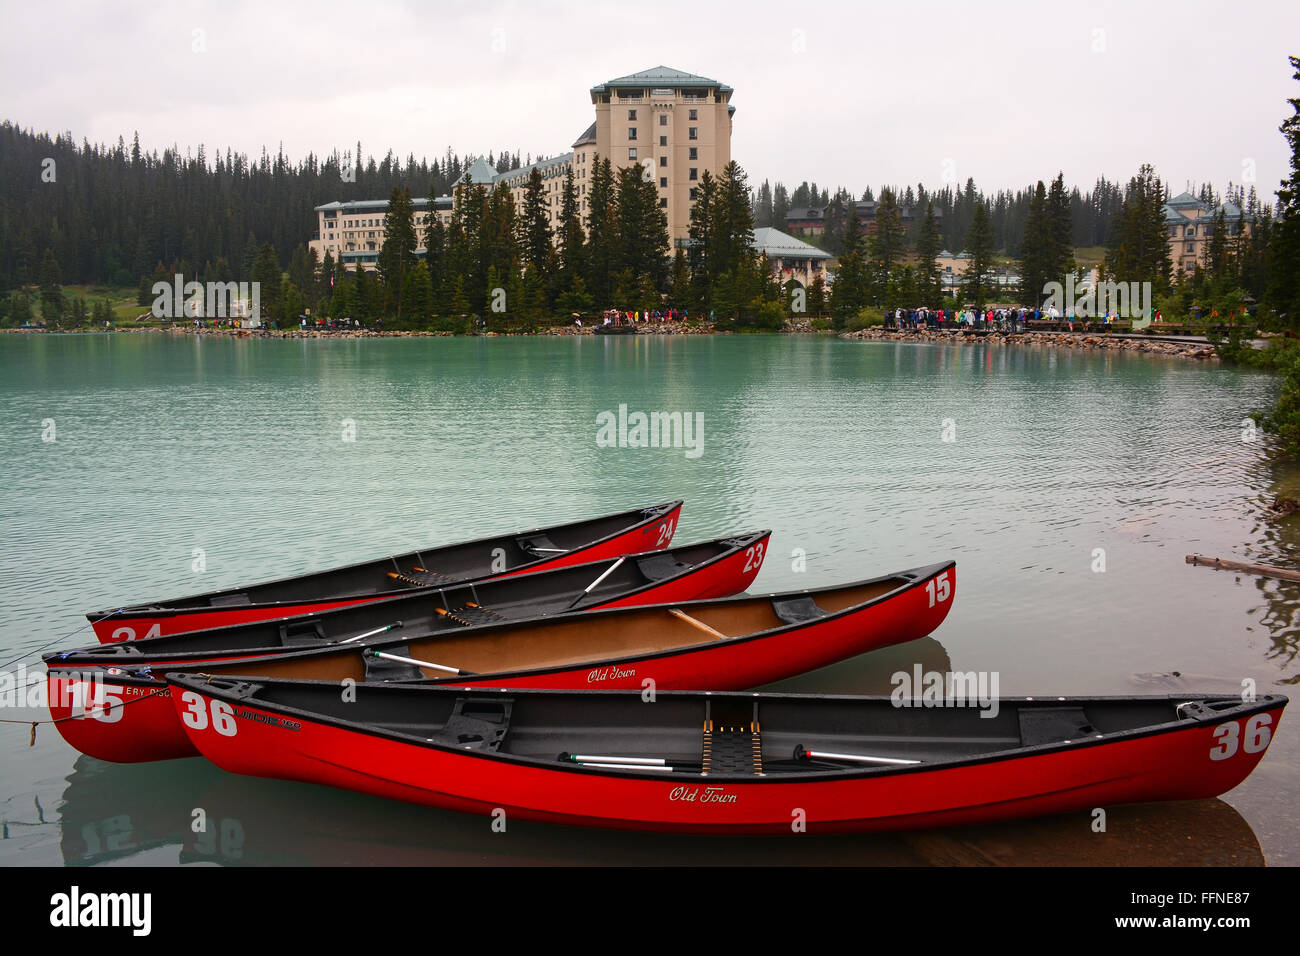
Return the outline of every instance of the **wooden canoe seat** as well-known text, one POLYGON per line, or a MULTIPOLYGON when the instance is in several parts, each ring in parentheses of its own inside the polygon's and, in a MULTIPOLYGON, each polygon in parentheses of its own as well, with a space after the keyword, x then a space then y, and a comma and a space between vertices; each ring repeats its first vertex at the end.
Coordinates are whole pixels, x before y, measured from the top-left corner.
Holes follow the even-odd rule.
POLYGON ((827 612, 822 608, 808 595, 771 601, 773 611, 780 620, 787 624, 798 624, 826 616, 827 612))

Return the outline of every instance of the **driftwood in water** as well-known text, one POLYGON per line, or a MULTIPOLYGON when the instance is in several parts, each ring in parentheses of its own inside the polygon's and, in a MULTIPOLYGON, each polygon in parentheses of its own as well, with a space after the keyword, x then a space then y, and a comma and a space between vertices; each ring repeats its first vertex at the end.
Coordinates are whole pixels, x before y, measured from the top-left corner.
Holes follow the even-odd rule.
POLYGON ((1300 582, 1300 571, 1257 564, 1252 564, 1198 555, 1186 555, 1185 562, 1197 566, 1204 566, 1224 570, 1231 570, 1290 581, 1300 582))

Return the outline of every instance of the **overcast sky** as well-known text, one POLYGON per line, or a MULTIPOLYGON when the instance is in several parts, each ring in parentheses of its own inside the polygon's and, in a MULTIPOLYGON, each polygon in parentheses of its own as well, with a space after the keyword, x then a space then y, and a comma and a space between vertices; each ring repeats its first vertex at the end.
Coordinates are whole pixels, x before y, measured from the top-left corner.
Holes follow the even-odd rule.
POLYGON ((734 88, 733 155, 757 186, 765 178, 851 188, 923 182, 932 188, 971 177, 984 189, 1016 188, 1064 170, 1067 182, 1087 187, 1100 175, 1124 181, 1146 161, 1178 192, 1187 181, 1254 184, 1269 200, 1289 165, 1279 123, 1291 112, 1285 98, 1300 95, 1286 56, 1300 53, 1300 4, 1293 2, 1055 2, 1048 0, 853 2, 559 2, 184 2, 28 3, 0 0, 0 116, 26 128, 112 143, 138 129, 144 148, 233 148, 253 155, 282 146, 293 160, 361 143, 366 154, 439 157, 449 147, 462 154, 514 149, 548 156, 565 151, 594 117, 587 90, 599 82, 661 64, 720 80, 734 88))

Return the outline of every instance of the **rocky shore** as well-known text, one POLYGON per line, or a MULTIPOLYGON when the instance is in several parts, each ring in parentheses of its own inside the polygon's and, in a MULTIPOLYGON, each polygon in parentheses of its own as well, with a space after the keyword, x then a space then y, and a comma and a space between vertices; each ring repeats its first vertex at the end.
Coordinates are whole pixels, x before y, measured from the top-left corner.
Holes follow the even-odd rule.
POLYGON ((994 347, 1012 346, 1080 350, 1101 350, 1219 361, 1215 347, 1207 343, 1180 341, 1163 341, 1153 338, 1130 338, 1111 334, 1054 332, 1027 332, 1002 335, 995 333, 982 336, 951 330, 896 330, 880 328, 871 328, 843 334, 841 338, 872 341, 915 342, 969 345, 984 344, 994 347))
MULTIPOLYGON (((874 327, 840 335, 844 339, 871 341, 971 345, 984 344, 994 347, 1016 346, 1038 348, 1116 351, 1213 361, 1219 361, 1214 346, 1202 342, 1164 341, 1154 338, 1130 338, 1112 334, 1033 332, 979 335, 967 334, 954 330, 897 330, 874 327)), ((142 328, 112 329, 114 333, 147 332, 244 338, 313 339, 398 338, 405 337, 450 337, 466 333, 425 330, 417 331, 353 329, 314 329, 258 330, 214 327, 177 326, 172 328, 142 328)), ((636 328, 639 335, 702 335, 719 334, 710 323, 678 323, 644 323, 636 328)), ((554 326, 526 332, 496 332, 476 333, 487 337, 538 335, 553 336, 593 335, 595 326, 554 326)), ((814 328, 810 320, 788 323, 783 331, 788 334, 832 334, 814 328)), ((1 331, 14 332, 47 331, 8 329, 1 331)), ((95 332, 104 330, 75 330, 95 332)))

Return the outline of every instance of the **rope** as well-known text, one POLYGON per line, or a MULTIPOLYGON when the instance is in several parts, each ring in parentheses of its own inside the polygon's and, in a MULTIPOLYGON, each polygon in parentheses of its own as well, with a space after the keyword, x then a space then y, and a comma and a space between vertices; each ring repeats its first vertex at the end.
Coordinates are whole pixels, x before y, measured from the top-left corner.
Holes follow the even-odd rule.
MULTIPOLYGON (((63 640, 76 633, 75 629, 64 636, 58 637, 31 651, 24 653, 17 657, 0 666, 0 669, 4 669, 21 660, 34 654, 38 653, 53 644, 63 640)), ((123 612, 126 608, 119 608, 102 617, 91 622, 92 627, 96 624, 108 619, 117 614, 123 612)))
MULTIPOLYGON (((39 724, 49 724, 53 725, 71 720, 79 720, 94 717, 94 711, 88 713, 76 714, 61 718, 36 721, 30 721, 0 718, 0 723, 29 724, 31 728, 29 743, 29 747, 34 746, 36 741, 36 729, 39 724)), ((168 693, 168 689, 160 689, 145 695, 121 702, 117 706, 122 707, 168 693)), ((99 709, 105 714, 111 712, 112 704, 99 709)))

